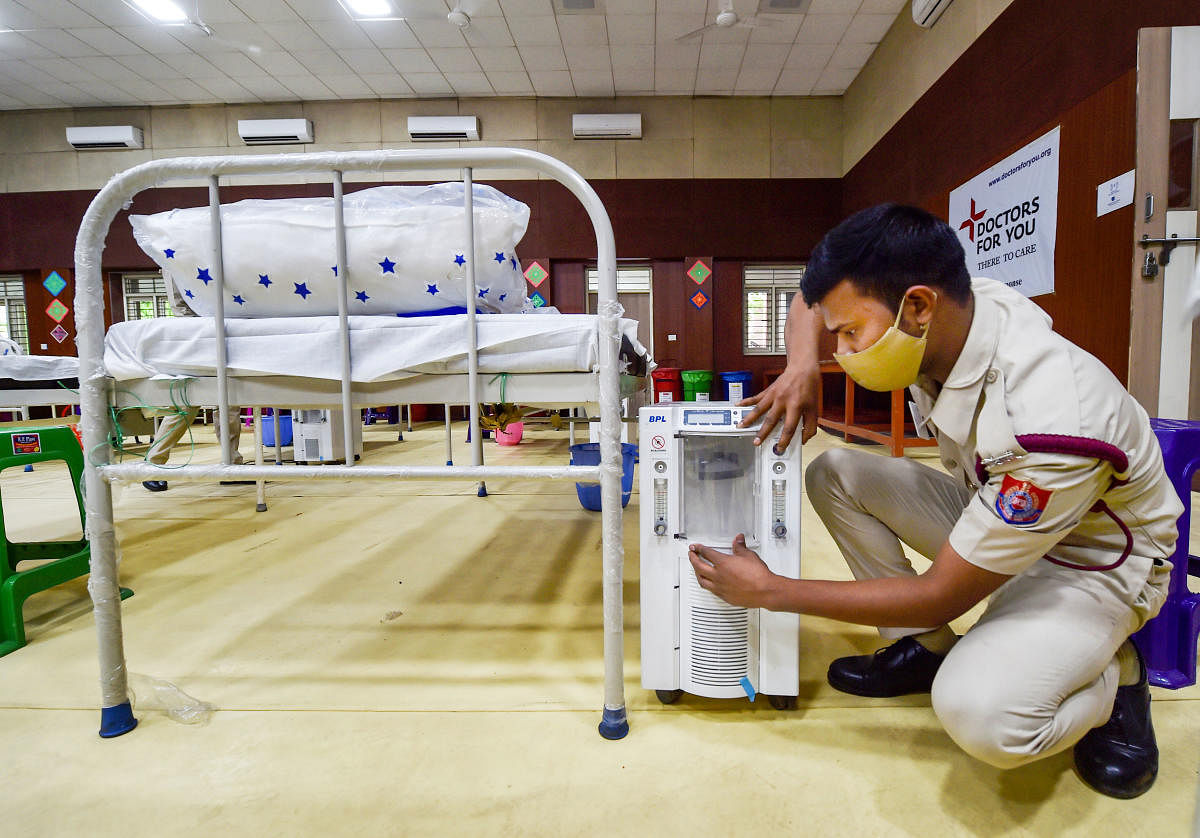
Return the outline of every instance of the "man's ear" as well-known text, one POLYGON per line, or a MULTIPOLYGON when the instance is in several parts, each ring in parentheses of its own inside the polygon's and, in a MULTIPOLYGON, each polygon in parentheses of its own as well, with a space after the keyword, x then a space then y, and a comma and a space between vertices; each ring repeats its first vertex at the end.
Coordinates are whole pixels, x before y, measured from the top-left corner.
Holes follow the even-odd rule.
POLYGON ((904 304, 906 308, 905 314, 907 319, 922 327, 930 323, 935 313, 940 296, 937 291, 927 285, 916 285, 908 288, 905 293, 904 304))

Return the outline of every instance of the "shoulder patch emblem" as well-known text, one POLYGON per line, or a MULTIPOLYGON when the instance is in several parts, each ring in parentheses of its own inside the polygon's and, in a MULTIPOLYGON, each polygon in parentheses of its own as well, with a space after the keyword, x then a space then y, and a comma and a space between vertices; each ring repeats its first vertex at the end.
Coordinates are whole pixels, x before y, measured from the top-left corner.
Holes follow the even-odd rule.
POLYGON ((1052 490, 1045 490, 1030 482, 1015 478, 1010 474, 1005 474, 995 505, 996 510, 1001 519, 1012 525, 1025 526, 1034 524, 1038 521, 1052 494, 1052 490))

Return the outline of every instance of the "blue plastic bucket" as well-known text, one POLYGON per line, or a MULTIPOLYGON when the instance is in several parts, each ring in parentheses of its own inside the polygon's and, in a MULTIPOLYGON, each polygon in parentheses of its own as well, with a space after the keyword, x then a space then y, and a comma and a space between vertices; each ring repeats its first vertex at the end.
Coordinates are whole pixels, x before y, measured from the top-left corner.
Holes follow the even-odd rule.
MULTIPOLYGON (((627 443, 622 443, 622 507, 627 506, 632 491, 634 472, 634 465, 637 460, 637 446, 627 443)), ((570 446, 571 457, 570 465, 599 465, 601 460, 600 443, 582 443, 570 446)), ((578 499, 584 508, 593 511, 602 510, 601 489, 600 483, 576 483, 578 499)))
POLYGON ((722 400, 737 402, 751 395, 751 386, 752 374, 747 371, 720 372, 721 382, 721 390, 722 400))
MULTIPOLYGON (((289 446, 293 444, 292 416, 288 414, 279 416, 280 437, 282 446, 289 446)), ((261 416, 263 444, 266 447, 275 447, 274 420, 273 416, 261 416)))

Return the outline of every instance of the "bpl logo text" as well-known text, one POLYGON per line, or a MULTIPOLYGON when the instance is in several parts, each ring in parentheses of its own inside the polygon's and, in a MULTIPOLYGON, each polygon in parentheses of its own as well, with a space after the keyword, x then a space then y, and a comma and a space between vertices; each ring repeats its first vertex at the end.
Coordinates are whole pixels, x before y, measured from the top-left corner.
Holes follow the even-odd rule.
POLYGON ((668 418, 664 415, 651 415, 647 418, 649 423, 656 423, 654 422, 666 423, 668 418))

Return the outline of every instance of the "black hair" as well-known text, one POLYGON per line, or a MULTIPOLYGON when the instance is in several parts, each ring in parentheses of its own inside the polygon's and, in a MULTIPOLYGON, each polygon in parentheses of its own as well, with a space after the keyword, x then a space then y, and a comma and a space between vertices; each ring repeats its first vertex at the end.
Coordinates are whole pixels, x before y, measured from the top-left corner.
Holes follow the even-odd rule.
POLYGON ((906 289, 915 285, 926 285, 940 289, 953 300, 965 305, 971 295, 971 279, 966 265, 964 251, 955 233, 944 221, 917 207, 886 203, 857 212, 840 223, 821 240, 813 251, 801 283, 802 298, 810 306, 821 301, 841 280, 849 280, 862 293, 878 299, 895 312, 906 289))

